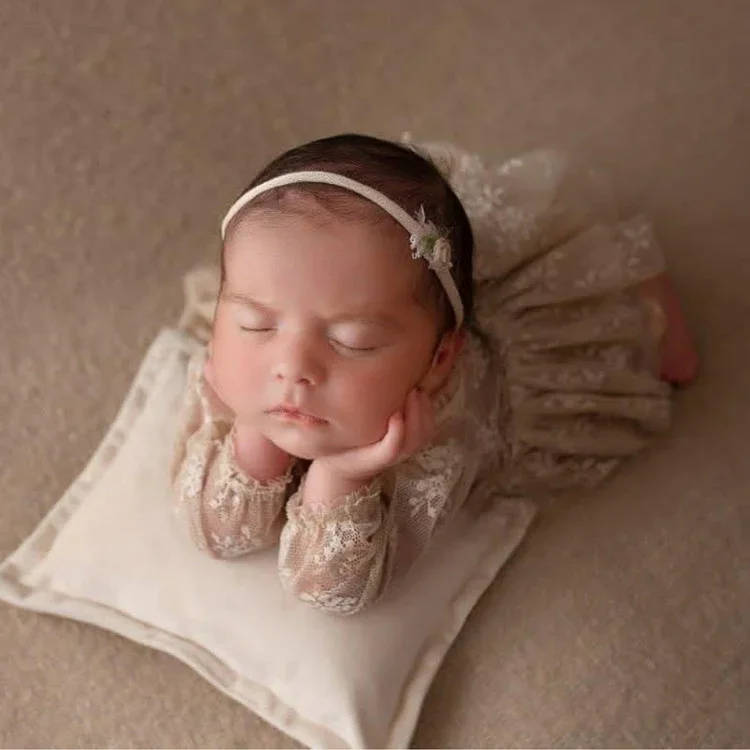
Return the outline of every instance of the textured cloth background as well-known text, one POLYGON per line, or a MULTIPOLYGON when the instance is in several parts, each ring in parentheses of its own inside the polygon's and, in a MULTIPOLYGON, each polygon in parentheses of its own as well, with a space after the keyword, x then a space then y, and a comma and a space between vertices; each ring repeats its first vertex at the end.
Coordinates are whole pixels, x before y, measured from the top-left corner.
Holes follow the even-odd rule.
MULTIPOLYGON (((418 746, 750 745, 750 465, 746 464, 750 417, 747 372, 750 361, 750 210, 750 104, 746 82, 750 61, 750 6, 743 0, 633 0, 571 0, 557 4, 543 0, 413 0, 402 2, 183 0, 3 0, 0 7, 0 481, 3 492, 0 555, 4 557, 30 532, 80 470, 113 417, 150 339, 181 310, 181 274, 216 251, 219 215, 265 160, 301 140, 350 129, 394 137, 409 129, 416 138, 451 140, 494 159, 540 144, 579 150, 612 173, 626 207, 641 206, 653 216, 701 346, 705 369, 698 385, 679 397, 674 432, 595 497, 560 506, 543 519, 513 563, 475 610, 433 685, 415 741, 418 746)), ((5 746, 151 746, 284 747, 290 741, 217 692, 177 661, 88 626, 33 615, 0 607, 0 745, 5 746)))

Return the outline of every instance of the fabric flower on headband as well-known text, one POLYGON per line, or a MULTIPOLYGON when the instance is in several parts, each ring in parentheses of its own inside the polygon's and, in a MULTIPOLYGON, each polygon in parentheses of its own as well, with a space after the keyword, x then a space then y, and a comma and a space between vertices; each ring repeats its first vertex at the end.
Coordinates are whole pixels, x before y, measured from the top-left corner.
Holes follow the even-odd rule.
POLYGON ((412 259, 424 258, 433 271, 447 271, 452 267, 451 252, 451 246, 447 238, 441 235, 435 225, 427 220, 423 205, 415 215, 420 226, 410 237, 410 246, 412 250, 412 259))

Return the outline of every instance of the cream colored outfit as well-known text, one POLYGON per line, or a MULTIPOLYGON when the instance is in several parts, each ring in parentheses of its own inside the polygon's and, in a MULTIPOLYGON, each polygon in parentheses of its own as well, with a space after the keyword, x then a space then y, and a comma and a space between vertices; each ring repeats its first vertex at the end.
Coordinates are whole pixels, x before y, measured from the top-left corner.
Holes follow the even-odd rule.
MULTIPOLYGON (((594 486, 670 422, 670 389, 653 374, 658 353, 653 313, 632 288, 663 271, 663 262, 648 221, 640 217, 620 222, 594 174, 575 167, 565 155, 552 151, 535 151, 494 168, 485 167, 478 158, 444 145, 426 147, 453 185, 464 204, 475 231, 476 327, 437 406, 439 433, 431 445, 350 496, 342 497, 330 508, 315 510, 301 504, 304 466, 297 462, 286 476, 264 484, 244 475, 234 460, 231 416, 214 410, 202 374, 203 354, 191 363, 173 474, 177 503, 199 548, 218 557, 234 557, 279 544, 279 576, 286 589, 317 608, 341 614, 353 614, 378 599, 394 581, 405 574, 458 510, 469 503, 478 512, 484 504, 502 496, 545 497, 566 489, 594 486)), ((201 268, 186 278, 187 305, 182 327, 206 340, 218 288, 218 271, 201 268)))

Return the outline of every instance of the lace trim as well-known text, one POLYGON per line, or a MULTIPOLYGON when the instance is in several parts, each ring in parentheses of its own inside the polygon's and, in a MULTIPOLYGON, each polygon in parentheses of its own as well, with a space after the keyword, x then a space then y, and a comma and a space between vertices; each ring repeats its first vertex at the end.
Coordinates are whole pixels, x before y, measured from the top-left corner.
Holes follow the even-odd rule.
POLYGON ((299 488, 291 497, 287 505, 287 514, 289 519, 303 526, 326 524, 331 525, 349 522, 356 523, 362 522, 372 515, 373 506, 379 506, 381 501, 382 483, 381 477, 377 476, 371 482, 360 487, 352 493, 336 499, 328 506, 313 506, 302 503, 306 478, 302 478, 299 488))

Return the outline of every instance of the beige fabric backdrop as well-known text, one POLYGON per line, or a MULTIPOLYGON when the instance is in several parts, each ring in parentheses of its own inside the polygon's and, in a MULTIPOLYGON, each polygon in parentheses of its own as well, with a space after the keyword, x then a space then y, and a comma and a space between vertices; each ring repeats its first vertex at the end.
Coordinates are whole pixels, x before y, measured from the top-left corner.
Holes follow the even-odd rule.
MULTIPOLYGON (((478 607, 438 676, 414 742, 419 746, 742 745, 750 744, 750 573, 747 367, 750 363, 750 251, 750 136, 750 5, 744 0, 566 0, 419 0, 382 2, 234 0, 3 0, 0 9, 0 482, 3 493, 0 556, 6 556, 29 533, 81 468, 113 417, 148 343, 162 324, 176 319, 181 305, 180 274, 215 251, 217 222, 222 210, 265 159, 302 140, 346 130, 452 140, 494 158, 543 143, 582 151, 612 172, 626 207, 641 205, 653 214, 702 348, 706 369, 699 385, 680 397, 675 432, 599 495, 550 514, 478 607)), ((218 693, 178 662, 93 628, 2 607, 0 611, 0 745, 5 746, 148 746, 283 747, 290 741, 218 693)))

